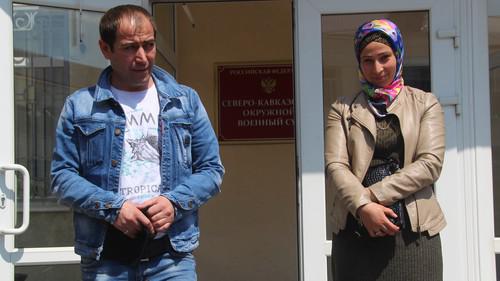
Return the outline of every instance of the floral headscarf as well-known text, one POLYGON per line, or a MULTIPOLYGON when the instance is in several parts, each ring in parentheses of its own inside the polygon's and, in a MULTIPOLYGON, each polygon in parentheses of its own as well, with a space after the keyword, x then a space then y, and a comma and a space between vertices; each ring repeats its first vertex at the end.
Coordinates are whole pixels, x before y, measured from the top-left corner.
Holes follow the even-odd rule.
POLYGON ((404 82, 402 76, 402 69, 404 50, 403 40, 399 29, 392 21, 385 19, 379 19, 370 21, 361 25, 355 34, 354 42, 356 57, 358 61, 358 69, 359 77, 363 91, 365 92, 372 104, 378 108, 378 105, 384 105, 388 107, 396 97, 404 86, 404 82), (360 45, 365 37, 378 31, 386 36, 384 36, 390 44, 396 58, 396 70, 395 75, 391 84, 382 88, 378 88, 367 81, 364 77, 361 71, 360 61, 360 45))

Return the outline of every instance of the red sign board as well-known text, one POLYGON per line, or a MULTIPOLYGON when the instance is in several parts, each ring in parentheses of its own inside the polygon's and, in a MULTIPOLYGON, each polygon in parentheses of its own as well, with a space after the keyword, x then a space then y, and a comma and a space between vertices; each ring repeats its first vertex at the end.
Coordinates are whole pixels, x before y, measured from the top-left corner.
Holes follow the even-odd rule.
POLYGON ((218 93, 219 97, 218 104, 219 110, 218 127, 219 139, 223 141, 236 140, 271 140, 294 139, 294 105, 292 64, 263 64, 261 65, 218 65, 217 70, 218 93))

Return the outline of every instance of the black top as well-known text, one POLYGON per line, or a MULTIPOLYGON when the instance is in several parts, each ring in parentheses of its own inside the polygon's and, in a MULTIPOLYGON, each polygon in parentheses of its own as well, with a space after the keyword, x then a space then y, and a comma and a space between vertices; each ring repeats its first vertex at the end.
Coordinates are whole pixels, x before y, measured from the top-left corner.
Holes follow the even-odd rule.
POLYGON ((404 163, 404 142, 401 131, 399 120, 396 115, 390 114, 383 117, 376 117, 377 135, 375 143, 374 154, 370 164, 370 166, 378 165, 390 159, 394 160, 398 163, 400 168, 402 168, 404 163))

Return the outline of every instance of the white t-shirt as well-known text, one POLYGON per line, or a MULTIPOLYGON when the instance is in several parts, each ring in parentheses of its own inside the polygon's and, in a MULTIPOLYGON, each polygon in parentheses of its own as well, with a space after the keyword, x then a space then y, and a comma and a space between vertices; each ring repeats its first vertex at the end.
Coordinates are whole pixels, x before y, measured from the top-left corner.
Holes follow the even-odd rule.
POLYGON ((141 203, 148 199, 158 196, 160 192, 161 177, 160 172, 160 163, 158 141, 158 126, 159 104, 157 91, 155 85, 146 90, 135 92, 122 91, 113 87, 111 89, 114 96, 118 101, 123 109, 126 116, 126 126, 124 136, 123 156, 121 166, 119 184, 119 193, 129 200, 135 203, 141 203))

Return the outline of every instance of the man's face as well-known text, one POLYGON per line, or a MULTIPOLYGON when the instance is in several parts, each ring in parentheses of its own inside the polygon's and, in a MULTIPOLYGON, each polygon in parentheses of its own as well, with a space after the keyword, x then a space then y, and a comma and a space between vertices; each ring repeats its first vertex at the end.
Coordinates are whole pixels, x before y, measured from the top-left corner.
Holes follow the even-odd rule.
POLYGON ((108 44, 101 40, 99 42, 100 47, 104 57, 110 61, 113 70, 111 76, 111 84, 118 89, 128 91, 139 91, 147 89, 154 84, 151 74, 156 54, 156 48, 154 30, 152 25, 147 18, 141 15, 130 17, 123 17, 116 34, 116 38, 112 51, 108 44))

